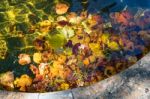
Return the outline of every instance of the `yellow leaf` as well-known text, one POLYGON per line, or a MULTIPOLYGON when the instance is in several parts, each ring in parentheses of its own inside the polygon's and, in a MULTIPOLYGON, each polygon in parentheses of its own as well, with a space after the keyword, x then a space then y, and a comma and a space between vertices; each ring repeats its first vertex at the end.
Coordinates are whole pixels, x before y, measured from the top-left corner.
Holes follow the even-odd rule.
POLYGON ((32 83, 32 79, 27 75, 26 74, 22 75, 20 78, 16 78, 15 82, 14 80, 14 85, 15 83, 16 87, 20 87, 20 89, 18 90, 22 91, 26 91, 26 87, 31 85, 32 83))
POLYGON ((109 77, 117 73, 116 72, 116 71, 114 67, 110 66, 106 66, 104 73, 105 75, 109 77))
POLYGON ((49 20, 45 20, 41 22, 39 22, 40 30, 41 33, 42 31, 42 35, 46 35, 49 31, 51 26, 51 22, 49 20))
POLYGON ((101 49, 100 45, 97 43, 90 43, 89 46, 92 51, 94 56, 99 57, 104 57, 103 51, 101 49))
POLYGON ((9 88, 14 88, 13 82, 14 80, 14 76, 13 72, 8 71, 8 72, 0 74, 0 85, 2 85, 9 88))
POLYGON ((60 87, 61 87, 62 90, 66 90, 69 89, 69 84, 65 83, 62 83, 60 87))
POLYGON ((53 64, 53 65, 50 69, 50 71, 53 77, 57 77, 55 76, 59 77, 63 77, 64 70, 63 65, 60 65, 62 64, 58 61, 54 61, 53 64))
POLYGON ((113 41, 114 42, 109 42, 108 45, 109 48, 113 50, 119 50, 119 46, 118 43, 113 41))
POLYGON ((99 50, 100 49, 100 45, 97 43, 90 43, 89 46, 92 51, 99 50))
POLYGON ((56 13, 59 15, 60 15, 64 14, 68 11, 69 7, 67 4, 63 3, 57 3, 55 9, 56 13))
POLYGON ((12 10, 8 11, 6 13, 10 20, 15 20, 15 18, 16 16, 14 11, 12 10))
POLYGON ((42 54, 40 53, 34 53, 33 56, 33 60, 34 62, 39 64, 41 62, 42 58, 42 54))
POLYGON ((92 56, 89 56, 89 59, 91 63, 95 62, 96 58, 94 55, 90 55, 92 56))
POLYGON ((104 33, 101 37, 101 41, 105 44, 107 44, 109 40, 109 34, 108 33, 104 33))
POLYGON ((83 60, 84 65, 89 65, 90 63, 88 58, 87 58, 83 60))

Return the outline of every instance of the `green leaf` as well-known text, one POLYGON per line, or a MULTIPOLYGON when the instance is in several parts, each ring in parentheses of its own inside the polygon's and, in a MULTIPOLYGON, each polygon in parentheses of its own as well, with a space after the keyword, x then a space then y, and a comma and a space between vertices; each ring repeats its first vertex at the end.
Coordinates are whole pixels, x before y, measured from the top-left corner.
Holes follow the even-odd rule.
POLYGON ((66 40, 65 36, 62 34, 52 34, 54 35, 49 35, 47 39, 48 39, 50 45, 53 49, 57 49, 58 48, 63 47, 64 43, 65 45, 66 40))

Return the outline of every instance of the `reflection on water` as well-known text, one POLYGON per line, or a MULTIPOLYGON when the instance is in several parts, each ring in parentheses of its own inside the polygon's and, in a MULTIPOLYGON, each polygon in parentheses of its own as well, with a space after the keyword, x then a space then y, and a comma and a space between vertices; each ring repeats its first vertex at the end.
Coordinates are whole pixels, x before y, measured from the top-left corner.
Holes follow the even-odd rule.
POLYGON ((0 89, 33 92, 42 92, 64 90, 77 87, 87 86, 114 75, 134 64, 149 51, 150 35, 150 17, 149 2, 145 0, 134 3, 136 0, 116 0, 89 0, 89 2, 77 0, 72 0, 74 2, 69 2, 70 0, 65 0, 69 3, 47 0, 38 0, 38 3, 33 0, 29 1, 15 0, 1 0, 0 3, 0 74, 0 89))

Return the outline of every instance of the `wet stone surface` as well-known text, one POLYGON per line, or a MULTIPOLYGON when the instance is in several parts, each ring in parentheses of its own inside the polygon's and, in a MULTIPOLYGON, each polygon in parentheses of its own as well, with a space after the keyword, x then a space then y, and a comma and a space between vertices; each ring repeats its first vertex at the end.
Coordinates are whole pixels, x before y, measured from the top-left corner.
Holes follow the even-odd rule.
POLYGON ((57 92, 41 93, 26 93, 16 92, 0 91, 0 99, 41 99, 150 99, 150 53, 148 54, 134 65, 132 66, 126 70, 116 75, 102 81, 91 86, 83 88, 78 88, 66 91, 57 92))

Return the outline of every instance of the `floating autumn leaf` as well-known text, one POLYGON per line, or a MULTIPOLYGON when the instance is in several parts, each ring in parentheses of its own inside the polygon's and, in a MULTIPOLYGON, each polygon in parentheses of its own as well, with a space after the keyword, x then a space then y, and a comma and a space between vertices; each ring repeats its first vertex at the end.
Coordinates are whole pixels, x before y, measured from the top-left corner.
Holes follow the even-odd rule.
POLYGON ((117 42, 111 41, 113 42, 110 42, 107 44, 110 49, 115 50, 119 50, 119 44, 118 46, 117 42))
POLYGON ((70 48, 66 48, 64 52, 66 55, 71 56, 72 54, 72 49, 70 48))
POLYGON ((65 36, 62 34, 54 34, 47 37, 47 38, 51 47, 54 49, 57 49, 63 47, 64 43, 65 45, 66 40, 65 36))
POLYGON ((66 26, 64 27, 60 29, 59 28, 59 32, 65 36, 65 37, 69 39, 70 38, 74 36, 75 34, 74 30, 72 30, 74 29, 68 26, 66 26))
POLYGON ((97 15, 93 15, 92 18, 94 20, 98 23, 102 23, 103 21, 102 16, 95 14, 97 15))
POLYGON ((97 43, 90 43, 89 46, 93 52, 94 51, 97 49, 100 49, 100 45, 97 43))
POLYGON ((83 60, 83 64, 87 66, 88 64, 89 66, 90 62, 88 58, 87 58, 83 60))
POLYGON ((39 68, 39 72, 42 76, 44 74, 45 68, 45 67, 49 65, 46 63, 40 63, 39 68))
POLYGON ((57 3, 55 7, 55 10, 58 15, 64 14, 68 11, 69 7, 67 4, 63 3, 57 3))
POLYGON ((77 44, 78 43, 83 43, 85 41, 83 39, 79 39, 77 35, 76 35, 71 38, 73 45, 77 44))
POLYGON ((91 26, 90 28, 87 21, 83 21, 82 24, 85 32, 89 34, 92 33, 91 26))
POLYGON ((101 20, 99 15, 92 15, 90 14, 87 21, 88 21, 88 22, 90 26, 91 27, 95 25, 99 22, 101 21, 99 20, 101 20))
POLYGON ((109 40, 109 36, 110 37, 108 33, 104 33, 103 35, 102 33, 101 40, 104 44, 107 44, 109 40))
POLYGON ((118 23, 121 23, 125 25, 128 25, 129 22, 128 21, 124 15, 120 13, 116 13, 116 19, 118 23))
POLYGON ((67 18, 64 16, 58 16, 57 18, 57 22, 63 21, 67 21, 67 18))
POLYGON ((8 72, 0 74, 0 85, 2 85, 9 89, 15 88, 14 87, 13 83, 14 79, 14 75, 13 72, 8 71, 8 72))
POLYGON ((60 63, 61 64, 65 63, 65 62, 67 58, 65 55, 59 55, 58 60, 60 63))
POLYGON ((34 53, 33 56, 33 61, 38 64, 42 61, 42 54, 40 53, 34 53))
POLYGON ((79 87, 84 86, 84 81, 80 80, 77 80, 76 82, 79 87))
POLYGON ((69 84, 65 83, 62 83, 60 87, 62 89, 60 90, 65 90, 69 89, 69 84))
POLYGON ((116 72, 115 67, 110 66, 106 66, 104 73, 105 75, 109 77, 115 74, 116 74, 116 72))
POLYGON ((89 55, 89 59, 91 63, 92 63, 96 61, 96 57, 94 55, 91 55, 90 57, 89 55))
POLYGON ((119 72, 125 69, 126 63, 124 62, 120 63, 118 62, 115 67, 117 72, 119 72))
POLYGON ((137 61, 137 57, 133 56, 129 56, 128 59, 129 63, 131 63, 135 64, 137 61))
POLYGON ((39 29, 40 27, 40 32, 44 33, 42 34, 44 35, 50 31, 51 23, 51 21, 49 20, 45 20, 41 22, 39 22, 39 27, 40 25, 39 29))
POLYGON ((89 47, 92 51, 94 56, 99 57, 104 57, 104 56, 103 52, 99 44, 97 43, 91 43, 90 42, 89 47))
POLYGON ((30 65, 30 69, 33 73, 34 74, 36 75, 39 74, 39 69, 35 66, 32 64, 30 65))
POLYGON ((16 78, 14 82, 15 86, 21 88, 18 90, 22 91, 26 91, 27 90, 26 87, 30 86, 32 83, 32 79, 27 75, 26 74, 22 75, 20 78, 16 78))
POLYGON ((16 15, 14 11, 12 10, 10 10, 6 12, 7 16, 8 16, 9 20, 15 20, 16 15))
POLYGON ((18 63, 21 65, 25 65, 31 63, 31 59, 29 55, 27 54, 21 54, 17 57, 19 58, 18 63))
POLYGON ((67 19, 68 19, 70 23, 75 24, 79 24, 81 21, 81 17, 77 16, 78 15, 74 12, 72 12, 67 15, 67 19))
POLYGON ((58 61, 54 61, 53 64, 53 65, 50 69, 50 71, 53 77, 57 77, 55 76, 59 77, 62 77, 63 79, 64 69, 63 65, 60 64, 62 63, 58 61))

